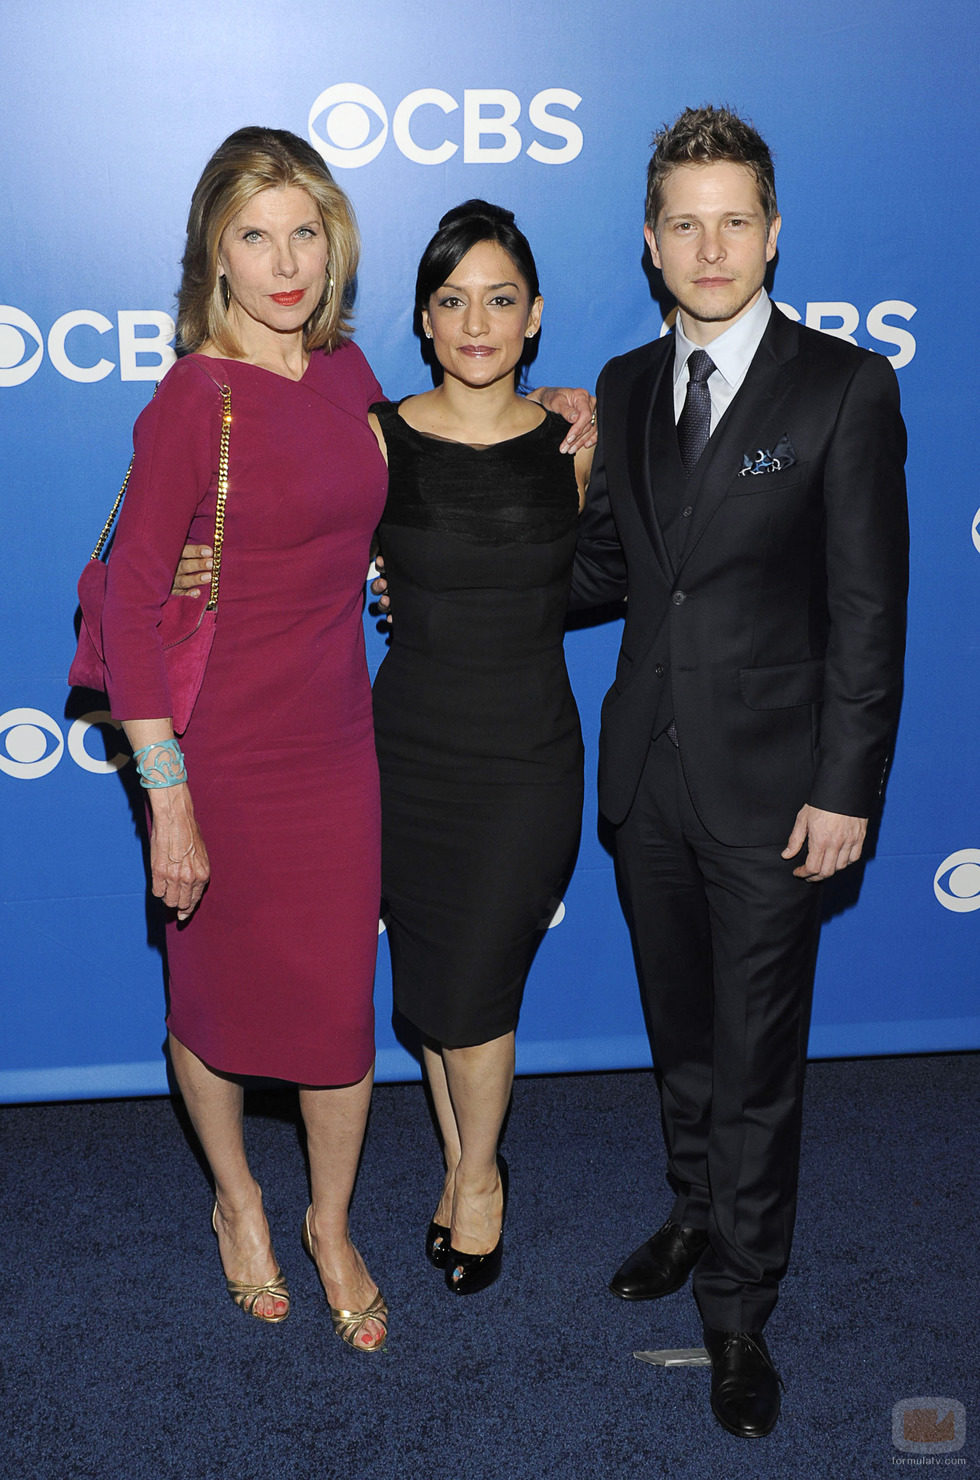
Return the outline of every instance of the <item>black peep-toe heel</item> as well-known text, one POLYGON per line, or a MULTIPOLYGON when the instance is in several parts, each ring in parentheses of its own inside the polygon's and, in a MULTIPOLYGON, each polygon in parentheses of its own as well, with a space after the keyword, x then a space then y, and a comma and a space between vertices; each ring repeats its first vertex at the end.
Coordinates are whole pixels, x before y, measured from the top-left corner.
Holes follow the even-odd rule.
POLYGON ((503 1156, 498 1155, 497 1164, 503 1195, 502 1222, 500 1235, 494 1248, 486 1254, 470 1254, 459 1251, 450 1246, 445 1261, 445 1273, 447 1288, 456 1295, 467 1295, 476 1293, 486 1288, 497 1279, 501 1271, 503 1248, 503 1224, 506 1214, 509 1185, 509 1169, 503 1156))

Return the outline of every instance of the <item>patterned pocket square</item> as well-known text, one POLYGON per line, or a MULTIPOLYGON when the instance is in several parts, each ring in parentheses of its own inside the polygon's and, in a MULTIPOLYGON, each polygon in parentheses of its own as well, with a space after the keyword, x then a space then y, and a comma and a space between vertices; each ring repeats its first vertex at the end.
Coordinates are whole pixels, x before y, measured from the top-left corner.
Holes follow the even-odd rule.
POLYGON ((794 465, 797 461, 796 455, 788 436, 785 432, 773 450, 759 449, 752 454, 743 454, 742 463, 738 476, 743 477, 771 474, 794 465))

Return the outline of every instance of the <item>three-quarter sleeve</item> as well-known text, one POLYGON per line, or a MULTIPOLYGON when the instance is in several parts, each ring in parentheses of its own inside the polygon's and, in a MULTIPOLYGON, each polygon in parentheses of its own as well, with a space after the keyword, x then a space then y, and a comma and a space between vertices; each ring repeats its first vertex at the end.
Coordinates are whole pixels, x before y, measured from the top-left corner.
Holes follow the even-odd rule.
POLYGON ((172 709, 159 627, 162 613, 195 513, 215 503, 222 403, 218 383, 193 360, 178 361, 162 380, 155 397, 138 418, 134 430, 134 461, 108 564, 103 626, 103 637, 111 711, 117 720, 170 717, 172 709))

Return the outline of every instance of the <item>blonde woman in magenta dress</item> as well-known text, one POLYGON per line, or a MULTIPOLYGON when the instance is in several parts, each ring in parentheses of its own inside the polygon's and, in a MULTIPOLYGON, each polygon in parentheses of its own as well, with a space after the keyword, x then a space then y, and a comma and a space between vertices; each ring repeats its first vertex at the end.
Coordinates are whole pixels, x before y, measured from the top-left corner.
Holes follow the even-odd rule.
POLYGON ((294 134, 250 127, 231 136, 208 163, 191 204, 178 330, 187 354, 173 366, 136 425, 134 466, 108 569, 104 633, 111 703, 137 755, 150 804, 152 890, 168 906, 169 1050, 177 1080, 215 1181, 213 1222, 229 1292, 248 1314, 271 1323, 286 1319, 290 1298, 243 1142, 241 1076, 268 1076, 296 1082, 308 1139, 312 1199, 301 1233, 324 1286, 338 1335, 361 1351, 378 1351, 386 1340, 387 1306, 348 1233, 348 1209, 363 1137, 374 1071, 373 986, 379 900, 379 796, 362 623, 364 575, 385 495, 385 467, 366 415, 382 392, 363 356, 347 337, 344 298, 357 264, 358 240, 350 207, 316 152, 294 134), (230 474, 216 637, 192 720, 177 746, 157 624, 186 538, 211 541, 223 384, 231 389, 230 474))

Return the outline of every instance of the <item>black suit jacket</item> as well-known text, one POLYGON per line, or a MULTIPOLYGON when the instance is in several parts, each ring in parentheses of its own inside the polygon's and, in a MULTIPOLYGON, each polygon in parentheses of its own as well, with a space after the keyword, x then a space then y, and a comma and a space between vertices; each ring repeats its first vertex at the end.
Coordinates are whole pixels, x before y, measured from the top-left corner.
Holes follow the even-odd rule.
POLYGON ((599 381, 599 443, 573 578, 573 606, 629 597, 616 677, 603 704, 599 788, 600 809, 616 824, 632 803, 658 713, 674 714, 688 787, 704 824, 720 842, 737 845, 784 842, 802 803, 854 816, 869 816, 881 791, 900 700, 904 647, 908 536, 904 472, 906 440, 895 373, 885 358, 792 322, 775 308, 743 384, 713 433, 698 468, 699 492, 678 563, 672 563, 653 499, 656 480, 671 473, 648 464, 649 419, 661 379, 672 375, 674 340, 670 335, 608 363, 599 381), (795 461, 779 471, 740 477, 744 456, 772 450, 787 441, 795 461))

